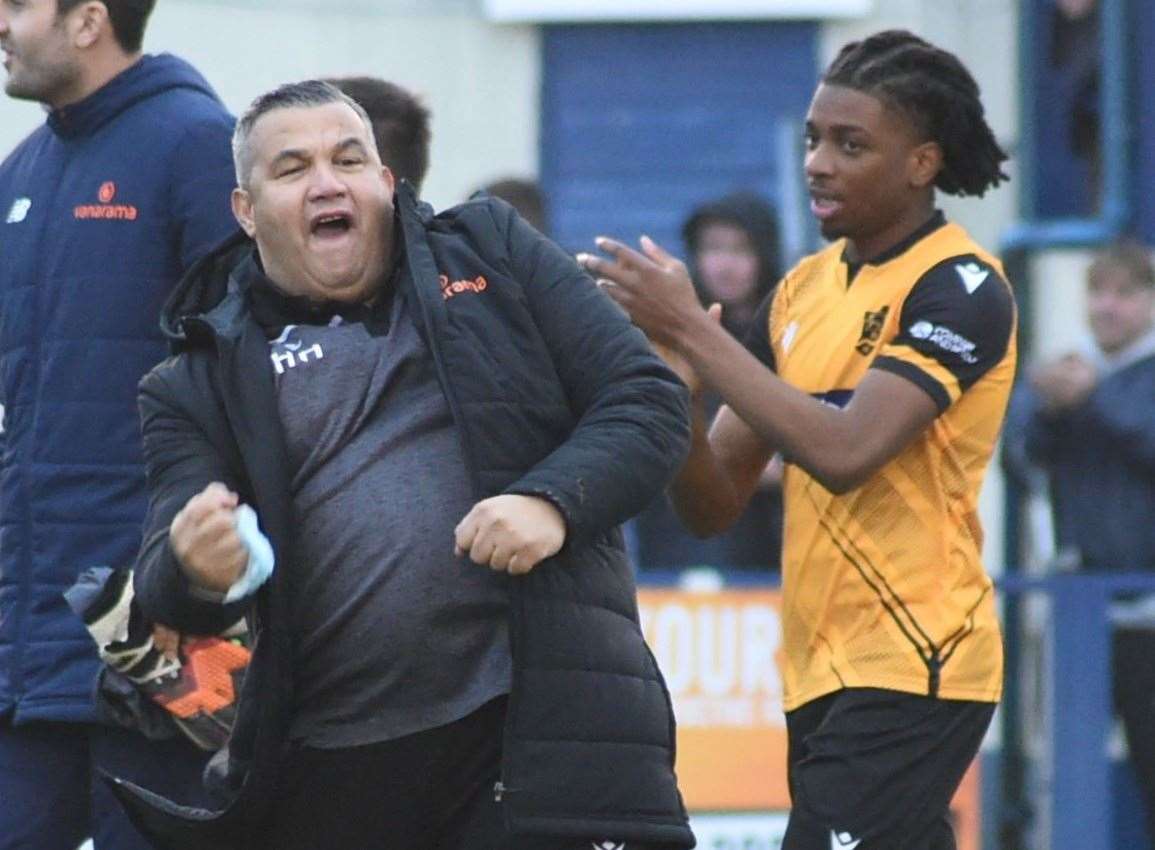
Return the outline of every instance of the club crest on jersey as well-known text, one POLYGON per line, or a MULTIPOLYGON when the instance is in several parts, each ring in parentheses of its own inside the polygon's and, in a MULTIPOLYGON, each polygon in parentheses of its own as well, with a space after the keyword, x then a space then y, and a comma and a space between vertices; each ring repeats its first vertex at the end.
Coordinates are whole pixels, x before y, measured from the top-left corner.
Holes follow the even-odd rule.
POLYGON ((870 355, 882 333, 889 310, 889 304, 876 311, 865 311, 862 334, 854 349, 863 356, 870 355))

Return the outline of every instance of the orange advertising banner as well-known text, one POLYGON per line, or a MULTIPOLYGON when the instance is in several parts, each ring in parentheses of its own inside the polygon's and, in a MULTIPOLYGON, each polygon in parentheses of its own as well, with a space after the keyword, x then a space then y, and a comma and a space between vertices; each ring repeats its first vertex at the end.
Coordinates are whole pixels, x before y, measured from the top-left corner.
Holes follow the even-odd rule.
MULTIPOLYGON (((692 812, 783 811, 791 808, 785 770, 787 741, 782 701, 781 656, 781 594, 777 589, 743 588, 705 592, 668 588, 640 588, 639 603, 643 632, 667 680, 678 722, 677 773, 686 804, 692 812)), ((972 766, 953 805, 959 850, 979 850, 977 766, 972 766)))
POLYGON ((678 722, 678 779, 689 809, 703 811, 748 810, 786 810, 790 805, 785 773, 786 739, 780 671, 781 597, 777 590, 741 589, 704 593, 672 589, 642 588, 638 594, 643 631, 668 683, 678 722))

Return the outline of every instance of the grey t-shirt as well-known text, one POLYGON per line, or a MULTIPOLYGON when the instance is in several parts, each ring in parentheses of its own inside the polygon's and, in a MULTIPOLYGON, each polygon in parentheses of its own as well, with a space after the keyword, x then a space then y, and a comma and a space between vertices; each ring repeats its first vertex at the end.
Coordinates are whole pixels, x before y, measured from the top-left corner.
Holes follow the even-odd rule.
POLYGON ((296 641, 296 696, 290 737, 312 747, 348 747, 388 740, 451 722, 510 689, 511 667, 507 629, 508 595, 505 578, 454 554, 454 528, 474 504, 459 437, 431 359, 400 297, 388 308, 388 328, 333 319, 329 325, 289 325, 270 343, 279 410, 290 456, 296 533, 292 600, 296 641))

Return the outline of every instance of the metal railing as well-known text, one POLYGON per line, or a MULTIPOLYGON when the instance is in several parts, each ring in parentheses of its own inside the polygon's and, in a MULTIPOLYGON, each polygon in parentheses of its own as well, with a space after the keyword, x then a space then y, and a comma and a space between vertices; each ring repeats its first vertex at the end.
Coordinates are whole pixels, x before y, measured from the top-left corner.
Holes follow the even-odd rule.
MULTIPOLYGON (((1155 593, 1155 573, 1076 573, 1029 577, 1011 573, 997 583, 1004 603, 1019 602, 1028 595, 1042 595, 1050 602, 1046 626, 1046 665, 1043 672, 1050 695, 1047 729, 1048 776, 1051 850, 1074 848, 1081 850, 1117 850, 1113 834, 1112 764, 1106 747, 1113 726, 1110 605, 1121 596, 1137 593, 1155 593)), ((1007 796, 1005 789, 1000 804, 1000 845, 1003 850, 1024 846, 1023 828, 1037 802, 1022 794, 1007 796)), ((1004 728, 1020 730, 1026 720, 1021 695, 1023 678, 1018 670, 1007 672, 1004 728)), ((1010 740, 1003 734, 1003 771, 1023 757, 1018 733, 1010 740)))

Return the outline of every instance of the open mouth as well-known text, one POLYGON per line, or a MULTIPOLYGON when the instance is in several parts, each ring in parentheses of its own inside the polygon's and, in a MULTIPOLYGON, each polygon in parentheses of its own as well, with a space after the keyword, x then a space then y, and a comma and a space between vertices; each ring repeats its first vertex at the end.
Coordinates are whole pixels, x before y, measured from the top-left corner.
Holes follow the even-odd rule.
POLYGON ((820 220, 825 220, 837 215, 842 208, 842 203, 834 198, 818 195, 812 195, 810 206, 811 211, 814 216, 820 220))
POLYGON ((353 219, 348 213, 327 213, 316 217, 311 222, 310 231, 312 235, 324 239, 338 238, 353 230, 353 219))

